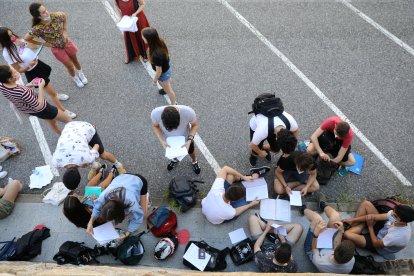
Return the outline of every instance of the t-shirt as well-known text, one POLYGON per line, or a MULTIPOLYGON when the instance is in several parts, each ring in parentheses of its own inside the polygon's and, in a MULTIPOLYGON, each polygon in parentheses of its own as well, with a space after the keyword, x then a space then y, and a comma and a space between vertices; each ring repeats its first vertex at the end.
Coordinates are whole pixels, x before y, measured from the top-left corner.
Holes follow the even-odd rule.
POLYGON ((398 252, 407 246, 411 238, 411 227, 408 222, 407 226, 399 227, 394 226, 391 222, 387 221, 382 229, 377 233, 377 239, 382 240, 385 247, 383 248, 376 248, 376 251, 385 258, 392 259, 394 253, 398 252))
POLYGON ((154 71, 156 70, 156 66, 162 67, 162 73, 163 73, 169 70, 170 66, 169 61, 169 57, 160 53, 156 51, 154 51, 152 57, 152 62, 151 64, 154 71))
POLYGON ((224 201, 223 196, 225 192, 224 183, 225 180, 221 178, 216 178, 209 192, 205 198, 201 201, 202 208, 202 212, 206 217, 207 220, 213 224, 222 224, 225 220, 229 220, 233 218, 236 214, 236 210, 230 204, 224 201))
POLYGON ((70 164, 81 166, 84 164, 89 164, 96 160, 95 159, 99 157, 99 153, 97 151, 89 149, 89 143, 96 132, 95 128, 90 123, 81 121, 73 121, 66 124, 59 138, 56 149, 53 155, 52 164, 56 167, 63 167, 70 164))
MULTIPOLYGON (((334 132, 334 131, 336 124, 337 124, 343 121, 342 119, 336 116, 332 116, 327 119, 321 124, 320 128, 324 131, 334 132)), ((338 140, 342 140, 343 141, 342 146, 344 148, 348 148, 351 144, 353 137, 353 132, 351 128, 350 128, 347 134, 343 137, 337 137, 338 140)))
POLYGON ((196 120, 196 116, 195 112, 191 107, 183 105, 175 105, 179 109, 180 117, 180 121, 179 125, 176 129, 171 131, 167 131, 164 126, 161 119, 162 112, 164 111, 165 106, 158 107, 153 110, 151 114, 151 119, 153 123, 159 124, 162 131, 165 137, 179 136, 183 136, 187 137, 189 133, 190 128, 190 124, 196 120))
MULTIPOLYGON (((34 51, 33 50, 29 48, 24 46, 20 46, 16 45, 17 54, 23 62, 24 63, 20 63, 16 60, 15 60, 13 56, 10 55, 6 48, 3 48, 3 56, 6 62, 11 65, 12 64, 19 63, 19 68, 23 68, 29 66, 30 62, 31 62, 35 59, 36 55, 34 51)), ((28 71, 32 70, 36 65, 31 68, 28 71)))
POLYGON ((137 230, 142 222, 144 214, 142 209, 140 205, 140 196, 145 194, 140 193, 143 188, 143 182, 140 177, 130 174, 121 174, 113 179, 110 185, 101 193, 99 197, 94 203, 94 207, 92 213, 93 218, 99 217, 102 207, 105 203, 106 199, 105 197, 111 193, 114 189, 121 187, 125 188, 125 194, 124 203, 131 206, 125 210, 125 215, 129 214, 129 224, 126 230, 131 233, 137 230))
POLYGON ((334 251, 333 249, 322 249, 318 252, 320 253, 313 254, 312 259, 313 263, 320 272, 330 273, 345 274, 349 274, 353 268, 355 261, 354 256, 351 260, 344 264, 339 264, 335 263, 333 259, 334 251))
POLYGON ((32 28, 29 32, 30 35, 42 38, 42 39, 48 43, 50 43, 53 48, 65 48, 67 43, 63 36, 64 22, 65 15, 60 12, 50 13, 51 20, 49 24, 38 24, 32 27, 32 28))
MULTIPOLYGON (((293 152, 287 157, 283 157, 283 155, 282 154, 277 163, 277 165, 281 170, 286 171, 297 171, 297 168, 294 160, 296 156, 297 155, 301 153, 299 152, 293 152)), ((316 169, 317 167, 315 160, 312 167, 310 170, 311 171, 316 169)))
POLYGON ((276 272, 289 273, 293 273, 297 272, 297 266, 296 262, 292 260, 285 266, 278 265, 272 262, 275 255, 275 252, 280 245, 273 244, 267 243, 262 246, 261 251, 256 252, 255 257, 254 259, 257 266, 261 272, 276 272))
POLYGON ((23 85, 17 84, 17 86, 13 88, 9 88, 0 83, 0 90, 4 97, 14 104, 16 108, 20 111, 24 113, 29 114, 37 113, 43 111, 46 107, 46 101, 44 99, 40 109, 38 109, 38 96, 34 92, 32 88, 27 87, 23 85))
MULTIPOLYGON (((257 145, 268 137, 268 117, 265 116, 261 114, 257 114, 251 118, 249 123, 250 127, 254 132, 251 142, 256 145, 257 145)), ((283 112, 283 115, 286 117, 290 124, 290 131, 295 131, 298 129, 298 125, 296 121, 293 117, 293 116, 286 112, 283 112)), ((281 126, 285 128, 286 128, 286 126, 284 122, 278 117, 274 117, 274 128, 281 126)))

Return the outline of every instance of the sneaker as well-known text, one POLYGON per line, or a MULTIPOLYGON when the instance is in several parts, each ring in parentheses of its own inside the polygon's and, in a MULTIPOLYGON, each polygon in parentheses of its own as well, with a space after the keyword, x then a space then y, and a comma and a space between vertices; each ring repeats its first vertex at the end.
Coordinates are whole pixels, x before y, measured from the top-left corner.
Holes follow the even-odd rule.
POLYGON ((7 171, 1 171, 0 174, 0 179, 1 179, 7 176, 7 171))
POLYGON ((257 161, 257 156, 256 156, 252 154, 251 154, 249 159, 250 165, 254 167, 255 165, 256 167, 257 161))
POLYGON ((118 168, 117 169, 118 173, 121 174, 125 174, 127 172, 125 168, 123 166, 118 168))
POLYGON ((304 216, 304 212, 307 207, 306 204, 304 204, 300 207, 299 212, 302 216, 304 216))
POLYGON ((271 158, 271 153, 269 151, 265 150, 267 152, 267 156, 264 158, 269 162, 270 162, 272 157, 271 158))
POLYGON ((87 178, 88 176, 88 180, 91 180, 97 173, 98 169, 102 167, 102 164, 98 162, 98 167, 96 168, 92 168, 89 172, 87 178))
POLYGON ((326 201, 326 196, 322 193, 320 192, 317 194, 318 208, 319 213, 323 213, 326 206, 327 206, 326 201))
POLYGON ((270 171, 270 167, 266 166, 260 166, 262 167, 255 168, 251 168, 250 170, 250 174, 253 175, 255 173, 256 173, 260 176, 258 177, 264 177, 265 174, 270 171))
POLYGON ((107 170, 107 166, 108 165, 104 164, 102 165, 97 169, 97 173, 101 173, 102 174, 101 179, 104 179, 106 168, 107 170))
POLYGON ((114 164, 111 169, 112 174, 113 172, 114 178, 118 176, 119 174, 118 170, 114 164))
POLYGON ((78 77, 83 84, 84 85, 85 85, 89 82, 88 81, 83 72, 79 72, 78 75, 78 77))
POLYGON ((77 77, 74 77, 72 78, 73 80, 76 84, 78 88, 80 88, 84 87, 84 85, 81 80, 77 77))
POLYGON ((196 163, 192 163, 192 166, 193 170, 196 174, 200 174, 201 170, 198 164, 198 161, 194 162, 196 163))
POLYGON ((65 101, 69 99, 69 96, 65 94, 59 94, 58 92, 57 97, 60 101, 65 101))
POLYGON ((171 160, 169 164, 167 166, 167 170, 170 171, 177 165, 179 161, 173 160, 171 160))
POLYGON ((158 92, 160 95, 166 95, 166 93, 164 89, 159 89, 158 92))
POLYGON ((73 119, 76 118, 77 114, 75 114, 75 113, 70 111, 66 109, 64 112, 64 114, 68 115, 69 117, 73 119))

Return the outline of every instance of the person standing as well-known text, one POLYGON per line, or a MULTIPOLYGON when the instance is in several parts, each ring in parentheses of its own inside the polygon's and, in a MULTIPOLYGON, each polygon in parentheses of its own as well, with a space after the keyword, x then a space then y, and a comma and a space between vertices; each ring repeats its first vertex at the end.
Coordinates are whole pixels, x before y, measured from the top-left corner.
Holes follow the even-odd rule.
POLYGON ((145 2, 144 0, 114 0, 115 4, 116 10, 120 16, 129 16, 138 18, 137 24, 138 30, 137 32, 123 32, 123 34, 126 52, 125 65, 131 61, 136 57, 142 57, 145 62, 147 59, 147 50, 148 46, 144 42, 141 35, 141 31, 145 28, 150 26, 144 12, 145 2))
POLYGON ((3 49, 3 56, 6 62, 10 65, 17 71, 20 73, 24 73, 28 82, 30 82, 37 77, 45 79, 45 91, 50 97, 56 107, 73 119, 76 117, 76 114, 66 109, 65 108, 60 101, 69 99, 69 96, 65 94, 58 94, 49 79, 51 71, 51 67, 37 58, 35 53, 24 40, 21 39, 9 29, 5 27, 0 27, 0 44, 3 49))
POLYGON ((153 79, 153 85, 156 85, 158 82, 162 88, 159 92, 161 94, 167 94, 169 98, 172 105, 176 105, 176 97, 174 92, 171 86, 172 81, 171 80, 172 70, 170 65, 170 61, 169 52, 164 40, 160 38, 158 33, 155 28, 148 27, 142 30, 142 36, 143 40, 148 46, 148 50, 149 54, 148 57, 152 67, 155 72, 155 75, 153 79))
POLYGON ((46 47, 50 47, 53 54, 57 60, 64 64, 70 76, 79 88, 84 87, 88 82, 88 81, 84 74, 77 56, 78 48, 68 36, 67 31, 67 18, 64 12, 58 12, 50 13, 45 6, 39 3, 32 3, 28 9, 33 17, 32 29, 25 37, 24 39, 29 42, 38 45, 42 45, 46 47), (40 42, 34 39, 38 37, 42 38, 45 42, 40 42))

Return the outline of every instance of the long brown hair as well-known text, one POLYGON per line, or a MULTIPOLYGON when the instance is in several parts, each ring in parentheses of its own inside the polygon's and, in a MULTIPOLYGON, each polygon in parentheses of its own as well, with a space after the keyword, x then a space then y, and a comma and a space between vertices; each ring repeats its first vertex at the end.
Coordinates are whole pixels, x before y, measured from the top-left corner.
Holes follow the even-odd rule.
POLYGON ((10 57, 16 61, 20 63, 23 63, 17 51, 17 47, 16 46, 12 41, 9 35, 8 31, 10 31, 16 38, 20 38, 16 34, 12 32, 9 28, 5 27, 0 27, 0 43, 2 47, 6 49, 10 57))
POLYGON ((156 29, 151 27, 147 27, 142 30, 142 35, 147 41, 149 49, 149 59, 151 63, 152 61, 153 54, 156 53, 163 56, 168 59, 169 59, 169 54, 168 49, 163 39, 160 38, 158 33, 156 29))
POLYGON ((101 217, 106 221, 110 221, 115 220, 116 224, 122 222, 125 218, 125 210, 132 206, 134 204, 131 202, 125 202, 125 197, 126 189, 123 187, 118 187, 105 196, 105 202, 101 210, 101 217))
POLYGON ((33 16, 32 21, 32 27, 36 26, 37 25, 41 22, 39 9, 42 5, 43 4, 33 2, 29 7, 30 14, 33 16))

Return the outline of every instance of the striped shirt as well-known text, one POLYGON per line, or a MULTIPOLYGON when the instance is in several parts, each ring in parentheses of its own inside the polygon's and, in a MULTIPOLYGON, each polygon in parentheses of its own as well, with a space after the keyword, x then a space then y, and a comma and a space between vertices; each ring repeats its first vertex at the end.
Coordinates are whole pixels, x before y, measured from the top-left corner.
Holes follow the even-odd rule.
POLYGON ((29 114, 36 113, 40 112, 44 110, 46 106, 46 100, 43 100, 42 107, 38 111, 38 97, 31 88, 19 84, 14 88, 8 88, 2 83, 0 83, 0 90, 4 97, 14 104, 17 109, 22 112, 29 114))

